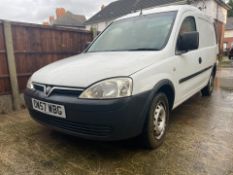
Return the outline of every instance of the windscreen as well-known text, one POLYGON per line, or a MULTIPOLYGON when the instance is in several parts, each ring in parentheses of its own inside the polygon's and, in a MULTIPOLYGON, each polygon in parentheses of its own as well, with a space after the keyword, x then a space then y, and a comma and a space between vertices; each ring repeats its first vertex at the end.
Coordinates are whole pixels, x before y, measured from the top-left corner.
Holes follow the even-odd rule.
POLYGON ((165 45, 170 35, 171 30, 176 16, 176 12, 165 12, 161 13, 158 13, 150 15, 143 15, 131 18, 121 20, 113 23, 104 31, 90 47, 87 52, 93 52, 116 51, 124 51, 157 50, 161 50, 165 45))

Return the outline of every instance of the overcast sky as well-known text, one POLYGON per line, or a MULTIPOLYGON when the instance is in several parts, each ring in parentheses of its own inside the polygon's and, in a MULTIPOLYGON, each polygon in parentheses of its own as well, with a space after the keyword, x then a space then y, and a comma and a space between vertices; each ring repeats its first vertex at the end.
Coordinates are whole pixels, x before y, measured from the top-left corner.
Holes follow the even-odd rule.
POLYGON ((116 0, 0 0, 0 19, 4 19, 16 21, 28 22, 37 23, 41 23, 46 20, 47 20, 50 15, 55 15, 55 9, 58 7, 64 7, 65 9, 70 11, 76 14, 82 14, 86 16, 88 18, 90 17, 100 10, 102 4, 106 5, 116 0))

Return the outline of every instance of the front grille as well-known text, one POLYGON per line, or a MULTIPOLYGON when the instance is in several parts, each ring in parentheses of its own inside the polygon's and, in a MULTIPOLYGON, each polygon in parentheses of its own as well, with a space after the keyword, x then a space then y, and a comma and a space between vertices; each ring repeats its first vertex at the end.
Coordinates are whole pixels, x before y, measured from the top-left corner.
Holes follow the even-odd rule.
POLYGON ((38 121, 48 125, 51 126, 55 126, 53 127, 59 128, 64 130, 73 132, 78 134, 82 134, 94 136, 98 136, 105 137, 110 135, 112 131, 112 128, 107 126, 93 125, 86 124, 69 121, 65 119, 62 119, 54 117, 49 116, 35 111, 31 111, 31 113, 32 117, 38 121))
POLYGON ((44 86, 36 84, 33 85, 33 86, 35 90, 42 92, 44 92, 44 86))
POLYGON ((54 86, 50 86, 42 84, 38 84, 37 83, 33 84, 35 90, 38 91, 42 93, 47 93, 45 94, 49 96, 54 95, 72 96, 79 97, 83 91, 83 89, 74 88, 64 87, 54 86), (50 87, 49 88, 49 89, 46 88, 50 87), (45 91, 49 90, 48 91, 48 92, 45 91))
POLYGON ((58 89, 54 89, 51 93, 50 95, 60 95, 71 96, 75 96, 79 97, 81 95, 82 91, 78 90, 73 90, 69 89, 71 90, 58 89))

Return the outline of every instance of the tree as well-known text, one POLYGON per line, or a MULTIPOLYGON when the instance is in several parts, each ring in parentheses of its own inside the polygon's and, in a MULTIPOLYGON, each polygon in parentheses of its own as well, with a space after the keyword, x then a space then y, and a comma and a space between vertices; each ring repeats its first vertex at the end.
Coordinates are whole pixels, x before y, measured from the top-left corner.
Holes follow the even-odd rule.
POLYGON ((230 0, 228 3, 229 6, 231 6, 231 8, 228 12, 228 17, 233 17, 233 0, 230 0))

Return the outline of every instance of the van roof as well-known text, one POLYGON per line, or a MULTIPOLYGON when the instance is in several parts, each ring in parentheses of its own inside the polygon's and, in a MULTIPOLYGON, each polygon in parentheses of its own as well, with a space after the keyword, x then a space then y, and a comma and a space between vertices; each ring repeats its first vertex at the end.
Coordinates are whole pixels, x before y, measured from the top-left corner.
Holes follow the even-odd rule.
MULTIPOLYGON (((155 7, 156 8, 146 9, 142 10, 143 15, 145 15, 157 13, 163 12, 176 11, 180 11, 178 12, 184 11, 182 12, 187 11, 196 11, 198 13, 202 14, 202 15, 207 17, 206 15, 197 8, 193 6, 189 5, 171 5, 171 6, 155 7)), ((114 21, 117 21, 123 19, 139 16, 141 12, 139 10, 138 12, 132 13, 119 18, 114 21)))

